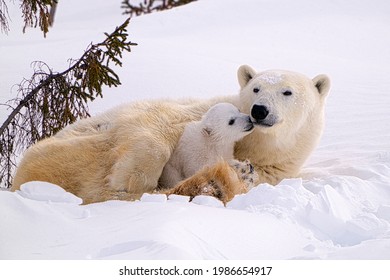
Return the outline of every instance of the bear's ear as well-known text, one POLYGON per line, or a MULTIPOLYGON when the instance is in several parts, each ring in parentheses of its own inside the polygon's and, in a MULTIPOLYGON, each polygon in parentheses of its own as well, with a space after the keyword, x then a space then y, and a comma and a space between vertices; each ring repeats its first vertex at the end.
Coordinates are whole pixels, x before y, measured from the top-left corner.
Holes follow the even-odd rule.
POLYGON ((243 65, 241 66, 240 66, 237 73, 238 79, 239 85, 240 83, 241 88, 245 87, 251 79, 255 76, 257 72, 249 66, 247 65, 243 65))
POLYGON ((317 89, 321 97, 323 98, 327 96, 329 92, 331 84, 329 77, 323 74, 317 76, 312 80, 314 85, 317 89))

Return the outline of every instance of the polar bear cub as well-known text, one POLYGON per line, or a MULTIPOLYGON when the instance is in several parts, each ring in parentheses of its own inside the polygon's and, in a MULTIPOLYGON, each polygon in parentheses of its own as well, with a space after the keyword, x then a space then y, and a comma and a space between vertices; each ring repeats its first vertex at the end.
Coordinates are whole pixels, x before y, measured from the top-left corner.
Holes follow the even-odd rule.
POLYGON ((254 126, 249 115, 241 113, 238 108, 229 103, 218 103, 209 109, 200 121, 195 121, 187 124, 181 137, 173 153, 168 162, 165 166, 159 181, 161 188, 169 188, 173 187, 179 182, 191 176, 204 167, 213 165, 222 160, 229 161, 234 159, 233 155, 235 142, 240 140, 253 131, 254 126))

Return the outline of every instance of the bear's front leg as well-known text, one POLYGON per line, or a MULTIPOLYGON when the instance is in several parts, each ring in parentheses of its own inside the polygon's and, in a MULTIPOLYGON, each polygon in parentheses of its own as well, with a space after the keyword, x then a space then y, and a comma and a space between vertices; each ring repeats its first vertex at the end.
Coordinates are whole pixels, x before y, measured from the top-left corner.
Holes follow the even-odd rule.
MULTIPOLYGON (((207 166, 202 169, 192 176, 180 182, 172 189, 160 192, 168 195, 175 194, 189 196, 192 198, 198 195, 206 195, 215 197, 220 200, 225 204, 233 198, 237 194, 247 193, 247 182, 245 182, 241 173, 237 172, 237 169, 224 160, 210 167, 207 166)), ((240 167, 245 165, 245 170, 249 163, 241 163, 240 167)))
POLYGON ((120 191, 125 191, 131 194, 141 195, 145 192, 152 192, 157 189, 159 178, 165 165, 169 159, 173 150, 173 147, 164 141, 159 140, 161 139, 151 137, 139 141, 135 141, 133 145, 122 146, 117 149, 118 157, 112 168, 111 173, 106 178, 108 187, 120 191))
POLYGON ((293 178, 297 176, 299 172, 299 170, 296 165, 292 164, 289 162, 286 164, 278 163, 280 164, 268 165, 263 165, 257 164, 252 162, 253 165, 255 169, 258 174, 258 179, 257 184, 263 183, 267 183, 275 186, 283 180, 283 179, 288 178, 293 178))

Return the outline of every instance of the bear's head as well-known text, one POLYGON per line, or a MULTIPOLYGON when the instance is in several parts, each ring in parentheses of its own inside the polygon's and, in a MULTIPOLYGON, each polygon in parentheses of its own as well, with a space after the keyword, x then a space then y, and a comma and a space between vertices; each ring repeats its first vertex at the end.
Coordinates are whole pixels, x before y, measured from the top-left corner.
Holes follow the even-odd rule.
MULTIPOLYGON (((257 131, 264 133, 274 133, 279 132, 287 136, 289 132, 297 133, 303 125, 305 127, 312 117, 322 116, 324 102, 330 90, 330 79, 325 75, 319 75, 312 79, 298 73, 282 70, 272 70, 261 72, 257 72, 249 66, 243 65, 238 70, 238 80, 241 87, 240 96, 241 111, 250 115, 257 131)), ((313 121, 319 125, 318 121, 313 121)))
POLYGON ((228 143, 233 143, 241 139, 253 131, 254 126, 249 115, 241 113, 237 107, 229 103, 218 103, 210 108, 203 117, 201 121, 203 132, 206 136, 228 143))

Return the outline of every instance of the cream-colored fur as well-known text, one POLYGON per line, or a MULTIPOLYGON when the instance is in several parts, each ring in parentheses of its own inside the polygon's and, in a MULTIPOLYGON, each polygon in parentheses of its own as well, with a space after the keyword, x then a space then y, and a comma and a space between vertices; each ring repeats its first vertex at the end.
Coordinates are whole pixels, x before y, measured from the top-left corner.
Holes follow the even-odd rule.
POLYGON ((18 167, 15 175, 12 190, 19 189, 20 185, 26 182, 35 180, 51 182, 58 185, 80 197, 87 203, 107 200, 113 197, 126 197, 129 192, 131 198, 137 198, 145 192, 152 192, 157 186, 160 175, 187 123, 199 119, 209 107, 208 102, 190 102, 186 104, 164 101, 142 102, 118 107, 98 116, 79 121, 69 126, 54 136, 39 142, 28 149, 18 167))
POLYGON ((198 120, 212 106, 220 102, 232 103, 244 113, 250 114, 256 125, 254 131, 236 144, 234 156, 240 160, 250 159, 259 175, 259 182, 277 183, 284 178, 297 176, 301 167, 316 145, 323 131, 323 115, 325 99, 329 91, 330 81, 326 76, 320 75, 311 80, 303 75, 286 71, 266 71, 258 73, 248 66, 241 66, 238 72, 238 79, 241 86, 240 95, 214 98, 210 100, 164 101, 139 102, 119 107, 100 115, 74 123, 52 137, 37 143, 28 149, 18 167, 14 179, 12 190, 19 189, 21 184, 34 180, 48 181, 59 185, 83 199, 85 203, 118 198, 125 199, 137 198, 144 192, 152 192, 157 188, 159 178, 165 165, 168 161, 187 123, 198 120), (256 120, 259 116, 264 117, 265 113, 259 113, 257 109, 266 107, 269 113, 263 121, 256 120), (255 87, 259 88, 259 92, 254 92, 255 87), (288 90, 292 93, 284 95, 288 90))
POLYGON ((229 103, 218 103, 209 109, 200 121, 195 121, 187 124, 181 137, 171 157, 165 166, 159 181, 161 188, 172 188, 179 182, 193 175, 205 166, 213 166, 219 161, 223 160, 228 161, 234 159, 234 144, 253 131, 254 126, 250 119, 249 115, 241 113, 235 106, 229 103))
POLYGON ((236 144, 235 151, 235 157, 240 160, 249 159, 259 174, 260 182, 266 182, 275 185, 283 179, 297 176, 303 164, 317 144, 323 131, 325 101, 330 89, 330 79, 325 75, 319 75, 312 79, 295 72, 279 70, 271 70, 258 73, 249 66, 244 65, 238 69, 238 78, 241 88, 238 108, 244 113, 253 115, 253 109, 255 105, 268 107, 269 113, 264 124, 260 123, 256 126, 255 131, 236 144), (292 95, 284 95, 288 91, 292 95), (259 91, 255 92, 256 87, 259 91))

